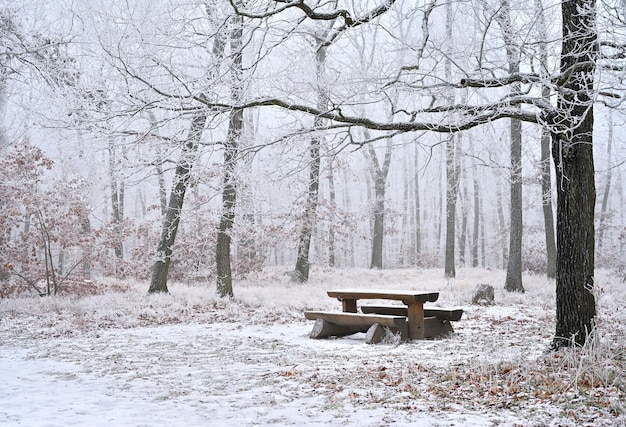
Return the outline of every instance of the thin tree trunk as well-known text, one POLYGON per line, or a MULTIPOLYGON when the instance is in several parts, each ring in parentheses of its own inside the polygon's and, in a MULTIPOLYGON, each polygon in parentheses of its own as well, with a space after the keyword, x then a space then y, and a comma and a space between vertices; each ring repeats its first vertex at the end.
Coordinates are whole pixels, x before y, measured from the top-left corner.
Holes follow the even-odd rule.
MULTIPOLYGON (((117 259, 122 261, 123 257, 123 248, 121 232, 121 224, 123 220, 124 196, 124 181, 118 177, 120 167, 115 145, 111 137, 109 140, 109 168, 110 190, 110 196, 112 212, 112 221, 115 233, 115 237, 114 252, 117 259)), ((116 268, 116 275, 119 273, 118 268, 116 268)))
POLYGON ((328 262, 330 267, 335 267, 336 263, 335 254, 335 235, 334 231, 336 212, 336 192, 334 174, 333 157, 332 156, 329 161, 328 172, 329 197, 330 201, 330 219, 328 241, 328 251, 329 257, 328 262))
POLYGON ((477 176, 477 169, 474 167, 473 191, 474 189, 474 210, 473 227, 472 250, 472 267, 478 267, 479 263, 479 240, 481 208, 480 205, 480 188, 477 176))
MULTIPOLYGON (((458 134, 451 134, 446 144, 446 231, 445 254, 444 277, 448 278, 452 278, 456 277, 455 263, 455 233, 456 205, 458 194, 459 169, 458 164, 458 134)), ((446 22, 447 50, 450 54, 454 42, 452 28, 452 2, 447 2, 445 7, 446 13, 446 22)), ((446 59, 444 63, 444 72, 447 82, 452 80, 450 55, 446 55, 446 59)), ((447 100, 450 105, 454 104, 454 99, 453 95, 448 95, 447 100)))
POLYGON ((193 118, 188 135, 175 171, 170 197, 163 223, 162 232, 157 249, 156 260, 154 264, 151 282, 148 293, 168 292, 167 283, 168 274, 171 261, 172 249, 176 238, 185 195, 193 165, 195 161, 198 144, 202 135, 207 117, 205 113, 201 113, 193 118))
POLYGON ((598 237, 598 252, 601 253, 608 212, 608 202, 611 189, 612 179, 612 155, 613 133, 613 127, 612 110, 609 110, 608 115, 608 127, 607 150, 607 169, 606 180, 602 198, 600 214, 600 219, 598 229, 599 230, 598 237))
MULTIPOLYGON (((467 182, 465 179, 464 173, 460 172, 461 179, 460 180, 464 183, 462 191, 460 192, 461 212, 461 231, 459 237, 459 262, 462 267, 466 265, 466 253, 468 238, 468 197, 467 182)), ((461 167, 461 171, 463 171, 463 167, 461 167)))
POLYGON ((448 278, 452 278, 456 277, 455 262, 455 231, 456 205, 458 194, 458 171, 456 155, 457 153, 457 141, 458 135, 451 134, 446 145, 446 180, 447 184, 446 189, 446 231, 445 256, 444 277, 448 278))
MULTIPOLYGON (((522 124, 520 120, 510 119, 510 126, 510 197, 511 203, 510 210, 509 253, 505 283, 506 291, 524 292, 522 281, 522 247, 523 225, 522 184, 522 124)), ((501 29, 505 43, 509 74, 514 75, 520 71, 520 53, 515 44, 515 36, 510 15, 511 6, 509 0, 502 0, 500 11, 496 15, 496 19, 501 29)), ((511 94, 518 94, 521 90, 520 83, 513 83, 510 88, 511 94)))
MULTIPOLYGON (((556 278, 556 245, 554 231, 554 221, 552 201, 552 189, 550 163, 550 131, 547 126, 543 126, 541 137, 541 172, 542 194, 542 203, 544 222, 547 262, 547 278, 556 278)), ((542 0, 535 0, 535 6, 537 13, 537 20, 539 44, 540 56, 540 74, 542 78, 542 98, 546 103, 550 103, 550 87, 548 84, 548 65, 547 34, 544 14, 542 0)))
MULTIPOLYGON (((502 194, 501 189, 499 184, 497 184, 496 189, 496 202, 498 218, 498 224, 500 232, 499 234, 501 237, 506 230, 507 226, 505 220, 504 210, 502 198, 502 194)), ((502 262, 501 267, 503 268, 506 264, 507 266, 508 258, 507 246, 503 244, 502 247, 502 262)))
POLYGON ((415 237, 415 262, 419 262, 421 254, 422 243, 421 226, 421 210, 420 197, 419 174, 419 148, 418 144, 415 144, 414 173, 414 225, 415 229, 414 233, 415 237))

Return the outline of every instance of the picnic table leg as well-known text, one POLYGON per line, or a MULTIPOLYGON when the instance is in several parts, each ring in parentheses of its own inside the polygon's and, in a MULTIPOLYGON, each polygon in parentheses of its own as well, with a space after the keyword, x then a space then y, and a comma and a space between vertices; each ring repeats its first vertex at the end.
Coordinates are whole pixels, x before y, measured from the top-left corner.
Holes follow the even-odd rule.
POLYGON ((342 308, 343 312, 346 312, 357 313, 357 304, 356 299, 341 299, 342 303, 342 308))
POLYGON ((424 309, 422 303, 412 303, 408 305, 408 338, 411 340, 421 340, 425 338, 424 317, 424 309))

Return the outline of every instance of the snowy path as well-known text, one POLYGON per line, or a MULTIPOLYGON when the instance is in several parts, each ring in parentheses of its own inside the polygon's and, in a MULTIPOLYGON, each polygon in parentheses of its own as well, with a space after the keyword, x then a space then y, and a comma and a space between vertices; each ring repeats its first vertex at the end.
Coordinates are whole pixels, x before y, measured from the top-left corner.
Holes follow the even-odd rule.
MULTIPOLYGON (((266 326, 250 326, 227 324, 199 325, 195 324, 103 331, 76 338, 53 338, 31 341, 28 347, 0 347, 0 365, 5 373, 0 381, 0 424, 31 426, 89 425, 94 426, 178 426, 327 425, 381 426, 386 425, 448 425, 454 421, 467 425, 485 425, 503 418, 492 415, 462 415, 454 412, 441 420, 443 413, 431 414, 418 409, 399 411, 391 399, 388 404, 354 406, 354 396, 380 393, 380 400, 390 399, 379 391, 359 387, 346 390, 338 379, 345 378, 348 384, 360 384, 358 379, 350 378, 358 365, 388 363, 393 359, 403 360, 412 344, 401 346, 366 346, 358 335, 353 339, 314 341, 307 339, 310 324, 266 326), (345 399, 350 392, 352 399, 345 399)), ((422 346, 433 346, 432 342, 424 342, 422 346)))

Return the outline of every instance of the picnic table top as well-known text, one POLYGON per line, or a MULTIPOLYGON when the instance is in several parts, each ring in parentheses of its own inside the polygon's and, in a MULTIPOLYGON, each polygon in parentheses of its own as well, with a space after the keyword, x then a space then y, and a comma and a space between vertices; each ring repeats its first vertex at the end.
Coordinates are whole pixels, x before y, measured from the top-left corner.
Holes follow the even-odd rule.
POLYGON ((343 300, 350 299, 381 299, 396 300, 403 301, 405 304, 414 303, 436 302, 439 296, 439 292, 426 292, 411 290, 368 289, 360 289, 350 288, 348 289, 339 289, 326 291, 329 297, 336 297, 343 300))

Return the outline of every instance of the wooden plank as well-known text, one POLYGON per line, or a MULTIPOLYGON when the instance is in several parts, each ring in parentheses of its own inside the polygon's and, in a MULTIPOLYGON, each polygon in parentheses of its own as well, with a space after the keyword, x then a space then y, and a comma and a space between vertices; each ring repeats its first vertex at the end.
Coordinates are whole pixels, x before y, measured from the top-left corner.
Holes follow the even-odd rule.
POLYGON ((356 300, 363 299, 383 299, 403 301, 406 304, 415 303, 436 302, 440 294, 436 292, 425 292, 401 290, 369 289, 340 289, 338 290, 331 290, 327 291, 328 296, 337 298, 341 300, 352 299, 356 300))
POLYGON ((367 328, 376 323, 378 323, 382 326, 392 327, 394 328, 401 329, 406 322, 406 317, 402 316, 395 316, 368 314, 337 312, 307 311, 303 313, 308 320, 316 320, 320 318, 332 323, 339 325, 354 326, 367 326, 367 328))
POLYGON ((406 306, 394 305, 378 305, 374 306, 370 305, 361 305, 361 311, 366 314, 382 314, 386 315, 407 316, 408 314, 408 310, 406 306))
MULTIPOLYGON (((407 316, 408 311, 407 307, 396 305, 365 305, 360 307, 362 312, 368 314, 400 315, 407 316)), ((463 309, 432 309, 424 308, 424 317, 436 317, 442 320, 455 321, 459 321, 463 314, 463 309)))

